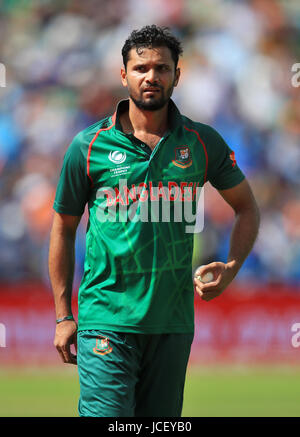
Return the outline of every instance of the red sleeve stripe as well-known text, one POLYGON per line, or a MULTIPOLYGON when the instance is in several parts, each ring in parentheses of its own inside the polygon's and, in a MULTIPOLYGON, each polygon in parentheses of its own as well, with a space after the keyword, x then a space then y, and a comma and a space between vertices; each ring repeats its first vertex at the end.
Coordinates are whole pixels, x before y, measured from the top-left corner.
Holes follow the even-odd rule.
POLYGON ((206 162, 206 166, 204 178, 204 183, 205 183, 207 179, 208 161, 208 156, 206 147, 202 139, 201 139, 199 134, 196 130, 188 128, 185 125, 184 128, 188 131, 195 133, 197 136, 198 140, 201 144, 203 148, 205 154, 206 162))
POLYGON ((112 123, 109 127, 105 128, 102 128, 97 131, 90 144, 89 145, 88 153, 87 158, 87 174, 91 182, 91 186, 92 188, 94 184, 92 178, 90 174, 90 158, 93 144, 97 138, 99 134, 103 131, 105 131, 109 130, 115 125, 116 117, 116 111, 111 118, 112 123))

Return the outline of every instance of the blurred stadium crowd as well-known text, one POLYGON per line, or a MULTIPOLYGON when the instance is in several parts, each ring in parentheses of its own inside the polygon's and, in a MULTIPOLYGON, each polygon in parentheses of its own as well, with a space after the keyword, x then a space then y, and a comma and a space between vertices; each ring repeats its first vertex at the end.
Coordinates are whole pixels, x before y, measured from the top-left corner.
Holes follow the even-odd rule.
MULTIPOLYGON (((0 2, 0 62, 6 66, 6 88, 0 88, 0 280, 4 282, 37 279, 48 283, 47 260, 49 233, 53 213, 52 206, 62 160, 67 147, 77 132, 114 111, 116 103, 127 96, 120 83, 121 49, 126 38, 132 30, 147 24, 167 25, 183 42, 184 54, 180 61, 183 76, 173 96, 182 113, 195 120, 210 124, 218 130, 236 154, 237 162, 249 178, 261 209, 262 219, 260 235, 237 280, 247 281, 300 283, 300 89, 291 85, 292 65, 300 61, 300 7, 297 0, 230 0, 95 0, 45 1, 5 0, 0 2)), ((195 264, 226 259, 233 212, 225 208, 219 195, 208 186, 205 192, 207 202, 204 231, 196 236, 195 264)), ((85 228, 87 219, 86 213, 79 229, 76 247, 77 254, 76 281, 80 279, 85 249, 85 228)))

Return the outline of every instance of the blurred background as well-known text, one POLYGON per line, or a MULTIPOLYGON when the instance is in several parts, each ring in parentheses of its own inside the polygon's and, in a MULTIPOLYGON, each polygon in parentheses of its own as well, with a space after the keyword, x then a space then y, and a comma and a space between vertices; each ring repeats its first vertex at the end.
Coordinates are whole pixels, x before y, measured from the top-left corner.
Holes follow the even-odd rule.
MULTIPOLYGON (((194 120, 213 125, 235 152, 237 161, 251 183, 261 211, 261 230, 254 248, 228 292, 209 304, 195 298, 196 331, 190 364, 191 384, 187 386, 185 415, 217 415, 215 392, 221 408, 227 405, 226 415, 266 413, 272 415, 300 415, 299 363, 300 351, 292 326, 300 321, 300 91, 292 66, 300 61, 300 6, 298 0, 87 0, 33 1, 1 0, 0 5, 0 61, 6 68, 6 86, 0 88, 0 323, 2 335, 0 351, 0 380, 6 397, 0 398, 0 415, 48 415, 39 410, 41 403, 35 402, 35 411, 23 404, 31 396, 36 400, 40 377, 49 381, 48 399, 52 399, 51 388, 58 384, 64 392, 78 393, 76 370, 62 366, 52 345, 55 314, 47 270, 47 259, 56 185, 65 151, 76 133, 113 112, 118 101, 128 96, 120 83, 121 49, 130 32, 147 24, 167 25, 182 42, 185 53, 180 60, 181 80, 173 96, 182 113, 194 120), (233 400, 220 398, 216 388, 227 381, 225 391, 233 400), (226 370, 209 373, 205 366, 220 365, 226 370), (270 410, 266 392, 270 395, 274 406, 270 410), (48 375, 42 368, 48 365, 53 367, 48 375), (243 379, 236 385, 237 374, 243 379), (245 387, 238 395, 234 390, 245 387)), ((207 184, 205 188, 205 231, 195 236, 194 266, 217 260, 226 261, 233 215, 217 192, 207 184)), ((76 244, 76 269, 74 283, 74 307, 76 313, 76 296, 83 268, 87 213, 79 226, 76 244)), ((63 402, 62 409, 51 410, 53 415, 75 414, 73 408, 65 409, 68 402, 63 402)), ((70 405, 76 404, 75 394, 70 405)))

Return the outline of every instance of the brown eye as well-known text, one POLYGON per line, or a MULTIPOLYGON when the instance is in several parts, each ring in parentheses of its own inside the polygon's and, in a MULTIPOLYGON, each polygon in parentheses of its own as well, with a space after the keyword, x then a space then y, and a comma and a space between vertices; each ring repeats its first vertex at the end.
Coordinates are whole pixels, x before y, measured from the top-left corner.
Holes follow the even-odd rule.
POLYGON ((169 70, 169 67, 166 65, 162 65, 158 67, 158 70, 164 72, 169 70))

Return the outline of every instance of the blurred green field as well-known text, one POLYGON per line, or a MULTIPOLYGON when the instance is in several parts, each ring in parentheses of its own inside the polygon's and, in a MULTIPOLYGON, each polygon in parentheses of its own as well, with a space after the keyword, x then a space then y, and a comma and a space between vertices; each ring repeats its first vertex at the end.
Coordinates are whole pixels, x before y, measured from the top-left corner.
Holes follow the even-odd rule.
MULTIPOLYGON (((229 417, 259 417, 263 416, 272 417, 300 417, 300 369, 296 367, 233 367, 226 366, 196 367, 191 366, 188 370, 184 401, 183 416, 188 417, 214 417, 218 416, 229 417)), ((37 417, 41 416, 52 417, 62 416, 66 417, 77 416, 77 404, 79 392, 78 378, 76 368, 69 366, 63 366, 59 368, 41 368, 37 369, 25 368, 0 368, 0 417, 37 417)))

